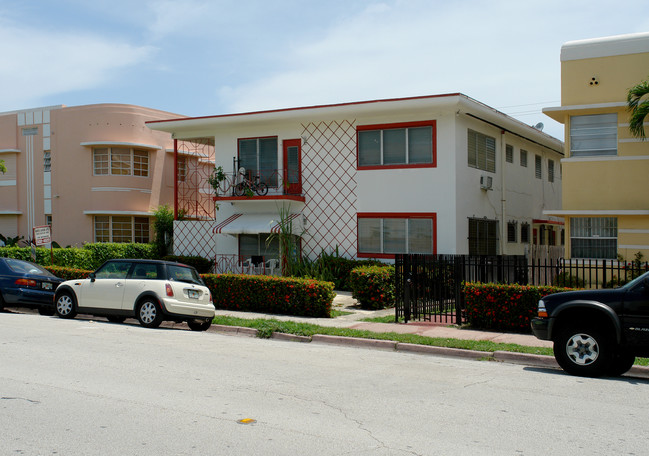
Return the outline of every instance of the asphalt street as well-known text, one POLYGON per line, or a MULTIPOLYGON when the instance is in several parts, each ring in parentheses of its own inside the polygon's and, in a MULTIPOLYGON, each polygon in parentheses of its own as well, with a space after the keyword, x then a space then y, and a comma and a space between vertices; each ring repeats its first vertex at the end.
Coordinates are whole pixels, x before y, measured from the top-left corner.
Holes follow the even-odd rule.
POLYGON ((572 377, 553 369, 326 344, 302 344, 288 341, 192 332, 182 328, 150 330, 133 325, 78 319, 70 321, 25 314, 0 313, 0 454, 53 455, 157 455, 254 454, 277 455, 311 454, 334 455, 450 455, 645 454, 646 444, 644 436, 649 420, 645 411, 647 381, 639 378, 587 379, 572 377))

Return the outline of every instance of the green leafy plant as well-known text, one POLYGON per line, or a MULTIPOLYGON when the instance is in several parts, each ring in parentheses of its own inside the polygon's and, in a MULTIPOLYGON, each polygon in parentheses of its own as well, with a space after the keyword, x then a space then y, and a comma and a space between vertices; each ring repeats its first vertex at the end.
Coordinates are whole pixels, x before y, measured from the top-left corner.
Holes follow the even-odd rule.
POLYGON ((13 247, 18 246, 19 241, 23 240, 24 238, 23 236, 7 237, 3 236, 5 235, 0 234, 0 241, 2 241, 6 247, 13 247))
POLYGON ((549 286, 524 286, 515 284, 469 283, 464 283, 462 288, 465 298, 466 319, 469 325, 474 328, 510 332, 531 332, 530 323, 532 318, 536 316, 538 302, 540 298, 549 294, 572 290, 568 288, 564 288, 549 286))
POLYGON ((629 89, 627 96, 627 108, 630 113, 629 129, 630 129, 632 135, 637 138, 645 139, 644 123, 645 119, 649 113, 649 78, 648 80, 642 81, 629 89))
POLYGON ((237 274, 225 274, 221 275, 205 274, 203 278, 212 294, 214 304, 218 309, 223 309, 274 314, 329 318, 334 296, 332 283, 313 280, 282 277, 260 276, 252 276, 237 274))
POLYGON ((350 281, 352 292, 352 297, 358 300, 362 308, 367 309, 379 309, 393 306, 395 299, 395 271, 393 266, 367 266, 353 269, 350 274, 350 281))

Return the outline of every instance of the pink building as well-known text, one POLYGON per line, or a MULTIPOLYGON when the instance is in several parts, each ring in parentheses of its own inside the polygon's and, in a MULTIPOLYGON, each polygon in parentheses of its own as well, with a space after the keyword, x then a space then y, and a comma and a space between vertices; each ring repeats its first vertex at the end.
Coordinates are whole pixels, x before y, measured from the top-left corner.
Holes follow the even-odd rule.
POLYGON ((10 112, 0 114, 0 159, 4 160, 8 172, 0 175, 0 233, 7 237, 22 236, 26 239, 32 238, 32 227, 52 225, 52 239, 62 245, 80 245, 85 242, 148 242, 152 236, 151 212, 164 203, 173 206, 174 194, 174 165, 173 142, 169 133, 151 130, 145 125, 146 121, 174 119, 179 115, 138 106, 115 104, 98 104, 74 107, 53 106, 10 112))

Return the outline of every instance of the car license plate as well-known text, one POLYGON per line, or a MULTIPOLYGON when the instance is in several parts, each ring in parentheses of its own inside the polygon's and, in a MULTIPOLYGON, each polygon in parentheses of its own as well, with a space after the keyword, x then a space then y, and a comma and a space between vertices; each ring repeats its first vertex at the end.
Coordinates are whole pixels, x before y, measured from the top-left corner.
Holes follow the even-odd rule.
POLYGON ((198 299, 200 296, 200 292, 197 290, 190 290, 192 289, 188 290, 188 297, 192 299, 198 299))
POLYGON ((46 282, 42 282, 41 285, 42 289, 46 290, 50 290, 54 287, 52 287, 52 283, 46 282))

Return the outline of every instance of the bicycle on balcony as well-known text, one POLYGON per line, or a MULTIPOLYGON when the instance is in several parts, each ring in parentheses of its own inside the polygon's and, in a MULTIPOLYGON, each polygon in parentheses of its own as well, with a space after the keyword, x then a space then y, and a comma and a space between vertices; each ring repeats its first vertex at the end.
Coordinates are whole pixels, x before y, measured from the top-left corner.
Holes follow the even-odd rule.
POLYGON ((261 182, 259 174, 255 176, 254 180, 247 177, 245 168, 239 168, 239 183, 237 183, 235 187, 234 192, 236 196, 251 196, 255 193, 260 196, 265 196, 268 192, 268 186, 263 182, 261 182))

